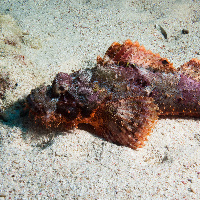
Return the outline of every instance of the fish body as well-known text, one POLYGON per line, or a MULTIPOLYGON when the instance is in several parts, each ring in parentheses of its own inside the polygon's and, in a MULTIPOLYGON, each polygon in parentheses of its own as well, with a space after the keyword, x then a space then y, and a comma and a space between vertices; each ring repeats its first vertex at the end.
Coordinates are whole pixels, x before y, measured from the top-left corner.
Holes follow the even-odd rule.
POLYGON ((156 122, 159 115, 170 115, 200 117, 200 88, 199 73, 194 74, 194 69, 199 72, 200 64, 200 60, 193 59, 179 68, 178 70, 165 58, 161 58, 159 54, 154 54, 146 49, 137 42, 133 43, 128 39, 122 45, 116 42, 111 45, 103 58, 97 57, 97 65, 93 68, 89 68, 69 74, 62 72, 58 73, 50 86, 43 85, 31 91, 27 98, 27 103, 30 110, 30 115, 35 117, 33 119, 46 127, 56 127, 63 126, 66 130, 77 126, 81 123, 89 124, 93 126, 97 135, 111 142, 129 147, 135 149, 143 146, 156 122))

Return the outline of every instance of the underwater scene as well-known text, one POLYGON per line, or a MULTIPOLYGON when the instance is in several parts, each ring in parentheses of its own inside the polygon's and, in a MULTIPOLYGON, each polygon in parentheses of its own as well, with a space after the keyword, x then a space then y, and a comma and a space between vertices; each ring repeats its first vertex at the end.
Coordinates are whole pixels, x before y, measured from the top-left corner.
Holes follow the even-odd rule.
POLYGON ((0 5, 0 190, 0 199, 188 199, 199 199, 200 195, 200 0, 188 0, 165 1, 155 0, 110 0, 106 1, 88 0, 21 0, 5 1, 1 0, 0 5))

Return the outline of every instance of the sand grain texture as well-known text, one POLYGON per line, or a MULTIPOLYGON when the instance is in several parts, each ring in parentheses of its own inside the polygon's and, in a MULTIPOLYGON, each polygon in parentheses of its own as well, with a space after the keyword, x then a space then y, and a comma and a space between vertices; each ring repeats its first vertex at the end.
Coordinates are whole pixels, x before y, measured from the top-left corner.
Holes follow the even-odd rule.
POLYGON ((44 130, 37 129, 34 123, 27 120, 20 107, 26 97, 32 89, 43 83, 50 84, 56 74, 61 71, 68 72, 95 65, 97 55, 103 56, 108 47, 115 41, 122 43, 125 39, 137 40, 148 49, 165 57, 177 67, 193 58, 200 58, 199 40, 200 36, 200 1, 185 0, 177 1, 121 1, 60 1, 46 0, 32 1, 12 0, 14 1, 0 1, 0 14, 8 15, 7 20, 12 22, 7 39, 7 44, 4 40, 8 29, 4 29, 5 33, 0 35, 0 64, 1 72, 10 74, 10 78, 16 87, 7 90, 4 98, 1 103, 1 109, 8 111, 0 120, 0 198, 5 199, 151 199, 200 199, 200 119, 160 119, 145 146, 137 151, 112 144, 94 136, 89 132, 77 129, 67 133, 53 132, 46 135, 44 130), (157 25, 163 27, 167 34, 167 40, 155 26, 157 25), (189 30, 189 34, 182 34, 183 29, 189 30))

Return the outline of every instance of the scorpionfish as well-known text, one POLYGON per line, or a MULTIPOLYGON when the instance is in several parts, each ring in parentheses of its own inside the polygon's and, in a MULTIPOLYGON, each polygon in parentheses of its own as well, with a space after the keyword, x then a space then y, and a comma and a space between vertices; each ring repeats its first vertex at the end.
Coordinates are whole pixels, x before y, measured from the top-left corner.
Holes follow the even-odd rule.
POLYGON ((29 116, 32 116, 35 121, 43 126, 48 128, 55 127, 63 127, 68 130, 83 123, 92 125, 97 136, 101 137, 110 142, 136 149, 143 146, 156 123, 159 116, 181 116, 200 117, 200 60, 194 58, 177 69, 166 58, 162 58, 159 54, 155 54, 141 46, 137 41, 133 43, 130 39, 121 44, 115 42, 109 47, 103 58, 97 56, 97 65, 93 68, 88 68, 69 74, 61 72, 56 75, 51 85, 43 85, 31 91, 27 98, 27 103, 29 110, 29 116))

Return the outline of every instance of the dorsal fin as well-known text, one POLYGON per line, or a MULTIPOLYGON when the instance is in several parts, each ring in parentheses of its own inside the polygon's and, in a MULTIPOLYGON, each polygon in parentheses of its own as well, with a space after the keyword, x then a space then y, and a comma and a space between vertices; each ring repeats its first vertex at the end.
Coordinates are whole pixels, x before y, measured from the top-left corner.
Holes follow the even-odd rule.
POLYGON ((147 68, 151 69, 155 71, 160 71, 168 73, 171 72, 175 72, 176 70, 172 63, 171 64, 167 58, 162 58, 159 54, 155 54, 150 51, 151 50, 146 50, 144 46, 140 46, 137 40, 134 44, 131 40, 127 40, 121 45, 118 43, 114 42, 108 49, 104 57, 103 58, 99 57, 97 59, 97 63, 103 65, 111 64, 122 65, 126 66, 129 64, 135 64, 141 67, 147 68))
POLYGON ((195 80, 200 81, 200 60, 199 60, 195 58, 192 59, 188 62, 179 67, 178 70, 179 71, 183 74, 195 80))

